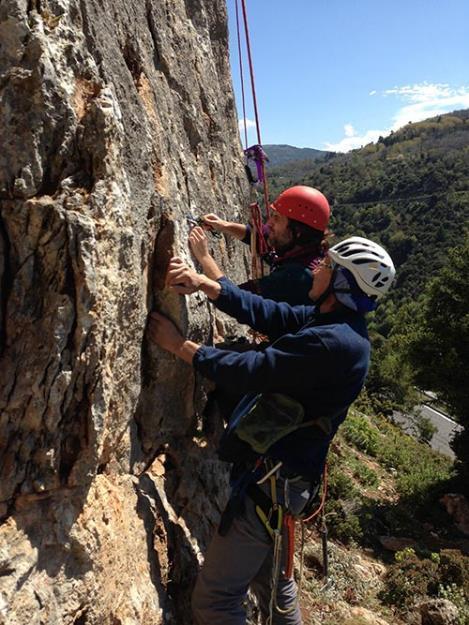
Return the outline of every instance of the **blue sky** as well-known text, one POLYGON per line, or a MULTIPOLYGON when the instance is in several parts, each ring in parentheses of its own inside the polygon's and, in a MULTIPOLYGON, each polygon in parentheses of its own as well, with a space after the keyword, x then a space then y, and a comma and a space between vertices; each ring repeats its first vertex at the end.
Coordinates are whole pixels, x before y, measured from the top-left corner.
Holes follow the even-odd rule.
MULTIPOLYGON (((469 107, 469 0, 256 0, 246 0, 258 99, 262 142, 344 151, 369 143, 410 121, 417 121, 440 113, 469 107)), ((240 119, 242 114, 236 33, 235 0, 227 0, 229 15, 232 72, 240 119)), ((244 58, 245 81, 247 89, 247 114, 250 144, 257 143, 247 63, 244 58)))

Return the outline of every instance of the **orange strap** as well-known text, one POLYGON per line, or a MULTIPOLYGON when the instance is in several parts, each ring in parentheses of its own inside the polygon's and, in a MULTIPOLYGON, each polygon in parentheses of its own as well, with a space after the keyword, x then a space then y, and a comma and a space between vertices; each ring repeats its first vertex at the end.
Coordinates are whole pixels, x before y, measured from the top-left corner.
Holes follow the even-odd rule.
POLYGON ((302 519, 302 523, 307 523, 320 514, 324 507, 327 495, 328 481, 328 466, 326 462, 324 469, 323 476, 322 496, 320 506, 310 516, 305 519, 302 519))
POLYGON ((287 579, 291 579, 293 576, 294 559, 295 543, 295 518, 290 514, 286 514, 284 518, 284 523, 286 538, 287 545, 286 546, 286 565, 284 573, 284 577, 287 579))

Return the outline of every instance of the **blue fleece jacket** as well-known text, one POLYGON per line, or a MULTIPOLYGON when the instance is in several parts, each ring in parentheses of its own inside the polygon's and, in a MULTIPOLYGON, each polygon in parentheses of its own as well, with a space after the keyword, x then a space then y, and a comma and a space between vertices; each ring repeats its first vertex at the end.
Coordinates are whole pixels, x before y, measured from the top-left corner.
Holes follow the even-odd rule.
MULTIPOLYGON (((264 259, 270 266, 270 273, 258 279, 252 279, 239 285, 241 289, 246 290, 276 301, 283 301, 293 305, 310 304, 309 293, 312 283, 312 271, 321 260, 323 256, 318 256, 316 246, 304 245, 298 250, 284 254, 280 256, 274 254, 264 259)), ((245 237, 242 242, 250 245, 251 227, 248 223, 245 237)), ((263 225, 262 235, 266 240, 268 235, 268 227, 263 225)))
POLYGON ((194 357, 193 364, 198 371, 221 386, 249 394, 268 392, 284 393, 299 401, 305 409, 305 420, 327 417, 331 418, 332 432, 326 436, 316 428, 304 428, 292 433, 274 445, 273 455, 291 470, 306 477, 317 480, 322 472, 329 445, 339 426, 345 418, 350 405, 358 395, 364 383, 369 363, 370 347, 364 316, 347 309, 321 315, 314 306, 293 306, 272 301, 242 290, 224 277, 219 280, 222 290, 214 305, 242 323, 268 336, 276 342, 262 351, 234 352, 201 345, 194 357))

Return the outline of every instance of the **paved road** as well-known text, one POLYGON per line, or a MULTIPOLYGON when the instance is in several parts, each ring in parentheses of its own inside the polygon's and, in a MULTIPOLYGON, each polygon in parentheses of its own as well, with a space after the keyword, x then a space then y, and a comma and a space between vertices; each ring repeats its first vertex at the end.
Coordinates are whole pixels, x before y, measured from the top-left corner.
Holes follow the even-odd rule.
MULTIPOLYGON (((455 432, 461 430, 462 427, 444 414, 423 403, 417 410, 425 417, 430 419, 437 429, 431 441, 432 448, 454 459, 454 453, 450 447, 449 444, 455 432)), ((404 430, 414 435, 415 433, 412 428, 412 418, 402 413, 395 412, 393 416, 396 422, 402 426, 404 430)))

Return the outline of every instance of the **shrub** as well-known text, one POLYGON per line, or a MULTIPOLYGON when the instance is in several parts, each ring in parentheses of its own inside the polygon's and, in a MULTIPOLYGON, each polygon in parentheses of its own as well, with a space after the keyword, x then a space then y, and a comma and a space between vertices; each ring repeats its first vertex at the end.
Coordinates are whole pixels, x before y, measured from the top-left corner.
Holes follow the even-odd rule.
POLYGON ((343 505, 337 501, 330 501, 327 507, 327 521, 328 531, 331 536, 345 544, 353 542, 358 542, 363 536, 363 531, 358 516, 350 511, 345 510, 343 505))
POLYGON ((469 604, 462 588, 458 588, 456 584, 451 584, 447 585, 440 585, 438 591, 438 597, 451 601, 457 608, 459 613, 458 616, 458 625, 469 625, 469 604))
POLYGON ((367 417, 351 412, 342 426, 342 432, 346 440, 360 450, 372 456, 376 456, 378 451, 380 440, 379 433, 367 417))
POLYGON ((401 607, 410 607, 420 598, 432 593, 437 587, 437 573, 438 565, 434 562, 428 559, 421 560, 414 554, 410 554, 401 561, 391 565, 386 574, 385 579, 386 588, 381 592, 381 598, 384 603, 391 604, 401 607))
POLYGON ((366 465, 359 461, 355 459, 351 462, 350 462, 354 477, 362 484, 366 486, 370 486, 374 487, 379 484, 379 478, 375 471, 374 471, 366 465))
POLYGON ((440 551, 439 576, 441 585, 455 585, 460 588, 469 602, 469 557, 464 555, 459 550, 448 550, 440 551))
POLYGON ((396 562, 389 568, 385 578, 386 588, 381 594, 382 600, 386 603, 395 605, 399 607, 409 607, 421 597, 426 595, 442 597, 451 600, 458 608, 462 616, 461 625, 466 625, 469 621, 465 620, 469 615, 469 558, 456 550, 442 550, 439 554, 433 553, 430 558, 420 559, 413 549, 405 549, 395 554, 396 562))
POLYGON ((419 415, 415 421, 415 426, 417 430, 418 436, 420 442, 430 444, 431 441, 434 435, 438 430, 438 429, 433 423, 430 418, 419 415))
POLYGON ((414 507, 423 503, 434 494, 433 490, 436 485, 450 478, 452 471, 452 463, 449 459, 422 445, 409 436, 404 434, 395 426, 382 418, 377 420, 382 437, 376 455, 378 462, 388 469, 395 469, 397 473, 396 487, 400 495, 412 499, 414 507))

